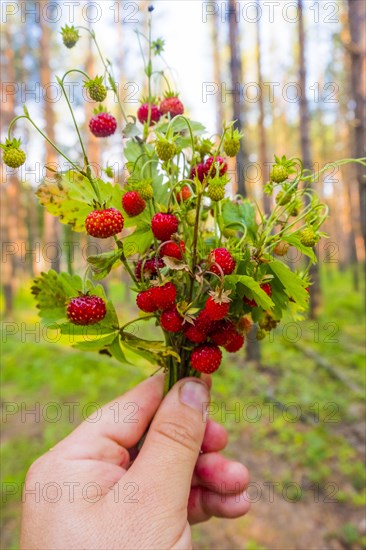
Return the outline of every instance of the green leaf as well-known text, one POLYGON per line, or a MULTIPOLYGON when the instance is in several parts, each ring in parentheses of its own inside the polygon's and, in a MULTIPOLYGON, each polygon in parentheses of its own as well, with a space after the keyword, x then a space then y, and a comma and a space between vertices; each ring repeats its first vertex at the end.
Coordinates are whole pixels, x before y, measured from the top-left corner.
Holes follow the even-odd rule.
MULTIPOLYGON (((91 339, 84 339, 72 345, 74 348, 85 351, 99 351, 111 345, 114 341, 116 337, 114 333, 111 333, 99 338, 91 339)), ((90 333, 88 333, 87 337, 90 337, 90 333)))
POLYGON ((122 349, 121 342, 121 338, 119 334, 114 338, 114 339, 110 346, 108 346, 108 349, 114 358, 118 360, 120 362, 126 364, 131 364, 127 359, 122 349))
MULTIPOLYGON (((75 232, 85 231, 85 220, 88 214, 94 209, 93 202, 96 198, 93 188, 89 180, 77 172, 71 170, 63 174, 57 174, 54 180, 44 180, 37 189, 36 193, 41 205, 45 207, 52 215, 58 216, 63 224, 70 224, 75 232)), ((113 207, 121 211, 122 189, 117 185, 113 185, 109 182, 105 182, 100 179, 96 180, 102 203, 106 203, 106 207, 113 207)))
POLYGON ((140 129, 139 129, 135 123, 129 122, 125 126, 122 131, 122 134, 124 138, 133 138, 140 135, 141 133, 140 129))
POLYGON ((306 290, 307 283, 296 274, 289 269, 285 264, 277 260, 275 260, 268 264, 268 268, 273 274, 279 280, 283 287, 285 292, 289 298, 292 298, 300 307, 307 308, 308 302, 308 294, 306 290))
POLYGON ((143 255, 153 242, 153 235, 149 224, 148 226, 145 225, 135 231, 130 235, 123 240, 123 245, 124 251, 126 258, 136 254, 143 255))
POLYGON ((91 267, 93 274, 93 278, 96 280, 100 280, 107 276, 115 264, 120 263, 121 252, 118 248, 114 250, 102 253, 98 255, 93 255, 88 257, 87 260, 91 267))
POLYGON ((235 223, 239 224, 238 225, 238 229, 243 229, 243 225, 247 228, 248 236, 254 239, 256 235, 257 227, 255 217, 255 210, 253 206, 250 201, 246 200, 240 203, 234 203, 227 199, 222 203, 222 214, 224 226, 235 223))
POLYGON ((31 291, 35 297, 37 302, 37 306, 41 318, 50 321, 56 321, 65 317, 67 303, 70 298, 78 295, 82 288, 82 281, 80 277, 76 275, 70 275, 66 273, 58 274, 55 270, 50 270, 46 273, 43 273, 35 279, 31 291))
MULTIPOLYGON (((173 124, 173 128, 174 132, 180 132, 185 131, 189 132, 188 126, 186 121, 181 118, 177 118, 173 124)), ((199 122, 190 120, 189 121, 192 131, 196 135, 200 135, 206 132, 206 127, 199 122)), ((164 123, 158 126, 158 130, 163 132, 167 130, 168 123, 164 123)))
POLYGON ((244 275, 239 275, 230 275, 225 277, 225 288, 229 288, 234 285, 238 294, 242 297, 245 295, 250 298, 255 300, 259 306, 266 310, 272 308, 274 304, 270 297, 262 290, 258 282, 251 277, 244 275), (240 288, 241 284, 245 289, 240 288))
POLYGON ((166 356, 173 356, 180 362, 180 356, 171 348, 167 347, 163 341, 156 341, 146 340, 139 338, 134 335, 124 331, 121 336, 123 345, 146 359, 152 363, 156 363, 159 365, 164 365, 166 356))

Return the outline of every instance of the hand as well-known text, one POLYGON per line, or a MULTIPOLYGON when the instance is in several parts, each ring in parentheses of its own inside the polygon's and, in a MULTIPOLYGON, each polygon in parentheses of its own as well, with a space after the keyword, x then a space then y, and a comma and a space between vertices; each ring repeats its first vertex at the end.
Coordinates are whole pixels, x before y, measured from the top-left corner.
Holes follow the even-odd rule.
POLYGON ((205 411, 209 401, 209 377, 204 381, 192 378, 179 381, 163 400, 163 376, 153 376, 99 411, 96 422, 86 421, 31 466, 27 476, 25 487, 20 548, 24 550, 85 549, 187 549, 192 547, 190 524, 206 520, 213 516, 232 518, 245 514, 249 507, 244 491, 248 481, 248 472, 242 464, 225 459, 218 452, 226 446, 227 438, 224 428, 209 419, 206 423, 205 411), (132 462, 129 450, 134 448, 152 422, 144 443, 136 459, 132 462))

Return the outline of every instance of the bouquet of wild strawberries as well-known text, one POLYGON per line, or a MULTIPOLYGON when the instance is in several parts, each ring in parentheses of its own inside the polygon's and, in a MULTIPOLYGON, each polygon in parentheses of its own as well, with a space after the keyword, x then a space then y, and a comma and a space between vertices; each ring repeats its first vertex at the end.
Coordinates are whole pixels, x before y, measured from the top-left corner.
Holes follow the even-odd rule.
MULTIPOLYGON (((287 308, 300 313, 307 308, 310 282, 307 274, 310 263, 317 261, 313 249, 323 234, 318 231, 327 214, 327 207, 321 203, 310 185, 318 175, 303 169, 300 159, 276 158, 264 192, 275 197, 272 213, 266 216, 256 204, 237 195, 232 199, 226 196, 225 187, 229 182, 227 158, 235 158, 239 151, 242 136, 232 123, 225 125, 218 142, 204 137, 204 126, 184 116, 184 107, 177 94, 171 91, 163 71, 153 71, 152 58, 160 56, 165 43, 160 39, 151 41, 151 20, 148 38, 137 31, 138 39, 148 42, 148 59, 144 61, 148 84, 148 95, 139 108, 136 117, 126 117, 123 105, 118 102, 123 120, 124 154, 128 176, 123 186, 102 180, 93 173, 64 85, 65 76, 73 72, 82 73, 89 96, 100 105, 89 123, 89 129, 96 137, 105 138, 116 132, 117 120, 101 105, 110 90, 118 96, 110 62, 103 57, 93 31, 85 29, 93 38, 105 69, 104 76, 92 78, 81 70, 69 71, 58 81, 65 95, 80 142, 83 159, 81 163, 73 161, 36 126, 27 109, 10 124, 8 138, 3 146, 3 163, 15 169, 27 160, 18 140, 11 138, 11 130, 16 120, 26 118, 71 166, 70 171, 58 173, 54 181, 45 180, 36 192, 40 203, 63 223, 99 239, 114 238, 114 250, 88 257, 85 277, 50 270, 35 279, 33 290, 41 315, 63 334, 71 334, 77 339, 76 348, 105 353, 125 363, 127 351, 137 353, 165 370, 167 390, 181 377, 214 372, 220 367, 223 349, 232 354, 243 348, 245 334, 253 323, 258 323, 257 338, 261 339, 278 324, 287 308), (102 285, 94 283, 122 264, 131 278, 140 316, 121 326, 112 303, 107 299, 102 285), (160 326, 165 341, 154 341, 141 338, 129 331, 131 324, 150 321, 160 326), (291 245, 309 258, 306 271, 302 274, 290 270, 282 260, 291 245), (153 74, 160 74, 169 89, 161 101, 155 100, 150 89, 153 74)), ((70 48, 80 39, 79 28, 65 26, 62 30, 63 43, 70 48)), ((109 166, 102 170, 106 177, 114 176, 109 166)))

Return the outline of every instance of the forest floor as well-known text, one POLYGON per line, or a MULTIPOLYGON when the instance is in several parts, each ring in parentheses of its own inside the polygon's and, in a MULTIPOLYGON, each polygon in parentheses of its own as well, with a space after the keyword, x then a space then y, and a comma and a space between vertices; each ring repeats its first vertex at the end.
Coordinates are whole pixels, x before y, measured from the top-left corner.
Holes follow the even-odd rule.
MULTIPOLYGON (((198 549, 259 550, 263 549, 300 550, 306 549, 357 550, 365 548, 366 524, 364 513, 365 485, 364 358, 364 319, 362 289, 356 293, 352 288, 350 273, 323 272, 324 305, 317 321, 286 322, 262 343, 261 367, 245 362, 242 356, 230 356, 215 376, 213 394, 213 417, 225 425, 229 432, 228 455, 245 463, 251 475, 248 497, 252 502, 251 512, 244 518, 233 520, 215 519, 193 528, 194 547, 198 549)), ((102 404, 131 387, 151 372, 143 361, 134 368, 103 360, 95 354, 78 352, 51 342, 51 334, 44 335, 27 289, 17 294, 14 317, 3 324, 2 409, 7 415, 2 437, 2 550, 17 549, 18 542, 21 483, 31 462, 71 430, 70 424, 79 424, 85 404, 92 402, 102 404), (57 403, 62 417, 56 422, 51 422, 50 402, 57 403), (66 402, 77 403, 74 422, 70 423, 66 402), (39 407, 39 418, 23 414, 37 403, 39 407), (34 331, 27 333, 21 328, 21 322, 34 331)), ((120 305, 126 307, 125 296, 119 296, 120 305)), ((111 283, 111 294, 116 291, 111 283)))

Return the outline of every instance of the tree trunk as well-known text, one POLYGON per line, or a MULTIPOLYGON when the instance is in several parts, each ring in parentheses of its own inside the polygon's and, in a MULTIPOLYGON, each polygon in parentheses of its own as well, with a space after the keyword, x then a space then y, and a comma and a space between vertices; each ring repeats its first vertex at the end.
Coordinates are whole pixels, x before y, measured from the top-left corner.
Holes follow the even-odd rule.
MULTIPOLYGON (((219 21, 217 13, 212 15, 211 20, 211 34, 213 69, 213 76, 214 82, 218 87, 220 91, 222 82, 221 73, 221 61, 220 57, 219 34, 218 21, 219 21)), ((216 99, 216 131, 219 135, 222 131, 222 126, 224 118, 222 95, 221 93, 217 92, 215 97, 216 99)))
MULTIPOLYGON (((299 16, 299 83, 301 91, 300 105, 300 138, 302 158, 305 169, 312 169, 313 164, 311 155, 310 134, 310 119, 308 103, 306 92, 306 79, 307 81, 305 58, 305 37, 303 11, 303 0, 298 0, 299 16)), ((313 320, 317 316, 317 312, 320 306, 321 298, 319 268, 319 264, 315 263, 310 268, 309 273, 314 283, 311 288, 310 301, 310 316, 313 320)), ((316 249, 315 254, 318 255, 316 249)))
MULTIPOLYGON (((244 126, 243 91, 243 83, 241 53, 239 27, 238 21, 240 16, 236 12, 237 1, 233 0, 229 0, 229 32, 230 54, 230 65, 231 85, 232 103, 233 119, 236 120, 235 127, 241 132, 244 126)), ((247 192, 245 181, 245 169, 247 162, 244 140, 241 140, 241 147, 236 159, 237 165, 237 191, 246 198, 247 192)))
MULTIPOLYGON (((49 258, 44 259, 50 262, 52 270, 60 271, 61 258, 60 237, 60 228, 58 219, 44 210, 44 240, 48 250, 52 251, 52 256, 49 258)), ((40 45, 40 82, 42 90, 46 90, 48 85, 52 80, 52 73, 50 65, 51 43, 51 30, 44 17, 41 17, 39 23, 41 33, 39 47, 40 45)), ((47 100, 46 94, 44 94, 44 106, 45 134, 55 143, 55 115, 52 102, 47 100)), ((45 165, 56 165, 58 159, 57 154, 51 145, 47 142, 44 143, 45 151, 45 165)), ((47 177, 54 178, 55 174, 51 171, 47 171, 47 177)))
MULTIPOLYGON (((351 89, 355 106, 354 132, 353 149, 353 155, 357 158, 365 156, 365 124, 366 102, 366 84, 365 80, 366 60, 366 34, 365 30, 366 22, 366 3, 361 0, 348 0, 349 23, 351 39, 351 43, 348 48, 351 58, 351 81, 352 85, 351 89)), ((361 230, 364 242, 366 246, 366 191, 365 170, 361 165, 357 165, 357 176, 359 192, 361 230)))
POLYGON ((258 18, 256 24, 256 46, 257 70, 258 84, 261 91, 259 98, 259 118, 258 122, 259 130, 259 156, 261 176, 260 180, 263 198, 263 202, 264 212, 268 215, 270 215, 271 209, 271 199, 267 194, 263 192, 267 177, 267 145, 266 132, 264 122, 265 115, 263 93, 263 82, 261 64, 261 51, 260 28, 260 18, 258 18))

